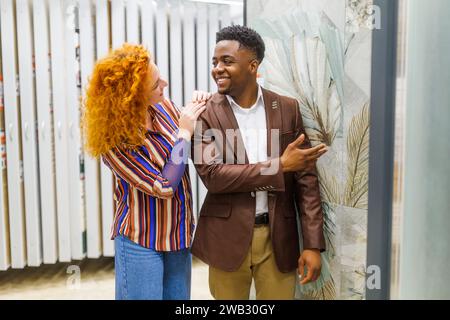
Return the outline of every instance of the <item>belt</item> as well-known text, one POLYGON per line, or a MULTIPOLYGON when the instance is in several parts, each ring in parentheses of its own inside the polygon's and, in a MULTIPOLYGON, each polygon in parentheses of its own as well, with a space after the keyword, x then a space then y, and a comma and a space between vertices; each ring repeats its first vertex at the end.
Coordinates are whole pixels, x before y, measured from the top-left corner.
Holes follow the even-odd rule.
POLYGON ((269 222, 269 216, 267 212, 265 213, 264 213, 255 217, 255 225, 267 225, 269 222))

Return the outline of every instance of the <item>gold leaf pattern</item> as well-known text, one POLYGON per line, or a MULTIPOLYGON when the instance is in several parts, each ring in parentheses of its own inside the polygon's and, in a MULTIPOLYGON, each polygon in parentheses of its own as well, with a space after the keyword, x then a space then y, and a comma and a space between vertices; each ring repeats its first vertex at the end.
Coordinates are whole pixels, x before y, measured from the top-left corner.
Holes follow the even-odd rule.
POLYGON ((365 209, 367 208, 368 189, 368 176, 369 154, 369 130, 370 122, 369 105, 367 102, 363 107, 360 113, 355 116, 352 120, 349 129, 347 141, 348 161, 347 169, 348 173, 343 202, 345 206, 356 208, 365 209))

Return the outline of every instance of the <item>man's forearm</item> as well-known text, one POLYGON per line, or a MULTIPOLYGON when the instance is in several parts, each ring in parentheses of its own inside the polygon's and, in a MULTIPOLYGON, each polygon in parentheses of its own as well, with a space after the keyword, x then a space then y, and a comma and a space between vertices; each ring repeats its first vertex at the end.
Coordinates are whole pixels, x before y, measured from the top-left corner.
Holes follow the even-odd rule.
POLYGON ((255 164, 198 164, 196 167, 198 173, 210 193, 233 193, 259 191, 275 191, 282 192, 285 190, 284 177, 279 158, 255 164))
POLYGON ((319 187, 317 174, 315 171, 301 175, 297 172, 296 177, 296 195, 297 205, 300 210, 300 218, 302 230, 304 249, 317 249, 321 251, 325 251, 325 243, 323 231, 323 213, 319 187))

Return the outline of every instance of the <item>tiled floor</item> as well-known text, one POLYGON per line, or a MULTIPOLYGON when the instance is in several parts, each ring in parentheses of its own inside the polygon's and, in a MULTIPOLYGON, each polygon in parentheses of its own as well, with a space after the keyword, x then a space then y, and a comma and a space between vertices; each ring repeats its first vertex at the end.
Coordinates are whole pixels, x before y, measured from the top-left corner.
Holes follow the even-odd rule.
MULTIPOLYGON (((94 260, 89 259, 72 263, 61 263, 53 265, 44 265, 38 268, 12 269, 0 272, 0 300, 7 299, 84 299, 88 300, 95 299, 114 299, 114 263, 112 258, 103 258, 94 260)), ((195 300, 200 299, 212 299, 208 286, 208 269, 206 265, 199 261, 194 259, 193 263, 192 282, 192 289, 191 298, 195 300)))

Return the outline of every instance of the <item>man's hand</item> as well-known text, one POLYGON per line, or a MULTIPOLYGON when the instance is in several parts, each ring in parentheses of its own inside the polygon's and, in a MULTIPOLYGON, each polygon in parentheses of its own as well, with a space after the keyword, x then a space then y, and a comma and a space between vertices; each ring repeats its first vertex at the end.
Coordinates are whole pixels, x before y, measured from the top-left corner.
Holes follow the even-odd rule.
POLYGON ((319 249, 305 249, 301 255, 298 261, 298 271, 301 280, 300 283, 302 285, 306 284, 312 281, 316 281, 319 277, 321 272, 321 257, 319 249), (307 275, 305 269, 305 265, 307 268, 307 275))
POLYGON ((325 144, 321 144, 315 147, 307 149, 301 149, 299 148, 305 139, 305 135, 302 134, 293 142, 289 144, 283 154, 280 158, 280 161, 282 166, 283 172, 292 172, 310 170, 315 166, 317 159, 325 153, 327 149, 325 144))

